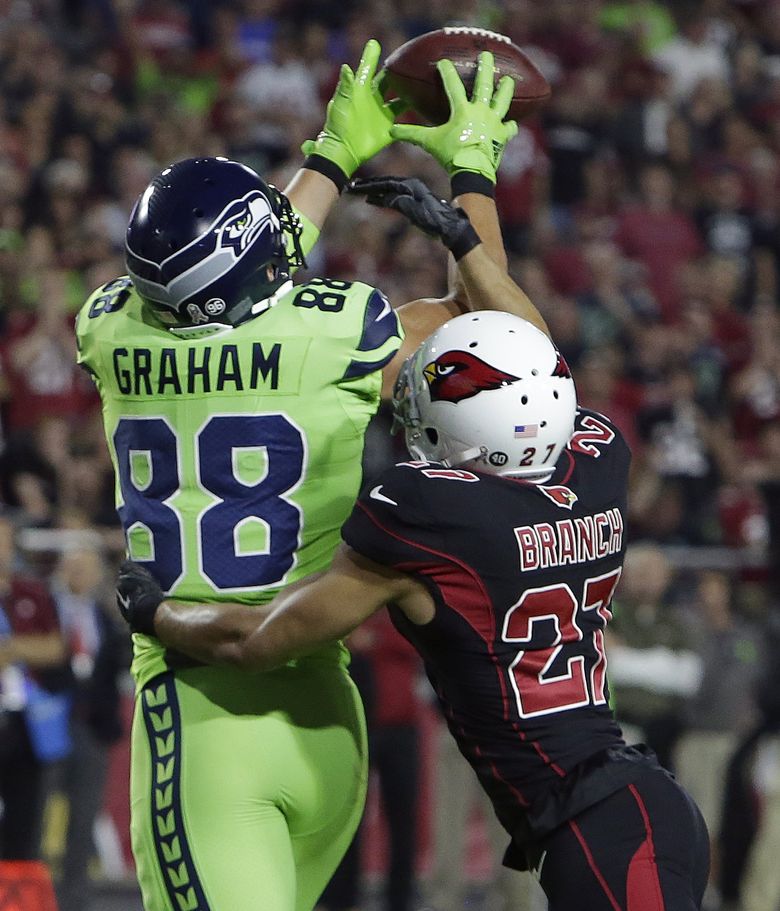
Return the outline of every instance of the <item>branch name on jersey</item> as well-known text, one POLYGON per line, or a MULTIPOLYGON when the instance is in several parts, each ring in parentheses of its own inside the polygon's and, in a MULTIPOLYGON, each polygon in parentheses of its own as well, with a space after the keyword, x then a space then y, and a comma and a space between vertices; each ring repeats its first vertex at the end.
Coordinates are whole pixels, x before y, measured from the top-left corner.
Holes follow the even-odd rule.
POLYGON ((525 571, 564 566, 568 564, 585 563, 619 553, 623 548, 624 526, 623 517, 619 508, 614 508, 579 517, 561 519, 553 523, 545 522, 517 527, 514 530, 518 546, 521 570, 525 571))

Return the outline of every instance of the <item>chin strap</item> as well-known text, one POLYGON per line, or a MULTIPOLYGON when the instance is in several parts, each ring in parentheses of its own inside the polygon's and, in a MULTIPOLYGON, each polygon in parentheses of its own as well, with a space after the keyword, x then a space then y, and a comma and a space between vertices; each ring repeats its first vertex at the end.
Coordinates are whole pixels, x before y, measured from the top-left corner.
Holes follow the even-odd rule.
POLYGON ((207 324, 198 326, 168 327, 170 332, 178 337, 186 339, 197 339, 218 334, 233 329, 232 325, 220 323, 209 323, 207 324))
MULTIPOLYGON (((179 337, 187 339, 199 339, 234 329, 232 325, 223 323, 209 322, 209 323, 197 326, 169 327, 169 331, 179 337)), ((272 295, 252 305, 249 318, 256 316, 275 306, 278 302, 293 286, 292 280, 287 280, 272 295)))
POLYGON ((275 306, 278 303, 279 299, 289 292, 293 285, 291 278, 285 282, 270 296, 252 305, 251 310, 251 316, 256 316, 275 306))
POLYGON ((487 455, 487 450, 483 447, 472 447, 456 454, 449 458, 442 460, 443 465, 454 468, 459 467, 470 461, 478 459, 484 460, 487 455))
POLYGON ((487 452, 486 447, 471 447, 455 453, 447 458, 432 459, 430 453, 426 453, 423 448, 418 445, 417 441, 423 437, 419 429, 408 430, 406 439, 407 447, 414 458, 424 461, 435 461, 449 468, 459 467, 470 461, 478 459, 486 460, 487 452))

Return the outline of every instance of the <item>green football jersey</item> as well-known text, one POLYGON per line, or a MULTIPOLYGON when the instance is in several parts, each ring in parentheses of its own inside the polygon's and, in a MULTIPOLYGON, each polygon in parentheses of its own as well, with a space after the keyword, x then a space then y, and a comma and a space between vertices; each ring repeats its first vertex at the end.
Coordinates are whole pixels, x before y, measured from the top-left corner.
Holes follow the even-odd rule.
MULTIPOLYGON (((76 318, 80 362, 92 373, 101 396, 105 431, 115 468, 117 509, 126 533, 128 556, 148 567, 166 592, 180 601, 267 603, 281 587, 328 567, 359 488, 364 431, 380 400, 381 369, 399 349, 403 330, 383 293, 362 283, 316 279, 288 290, 271 309, 233 328, 204 328, 175 334, 156 321, 125 276, 97 289, 76 318)), ((140 685, 166 668, 164 648, 154 639, 136 635, 135 677, 140 685)))

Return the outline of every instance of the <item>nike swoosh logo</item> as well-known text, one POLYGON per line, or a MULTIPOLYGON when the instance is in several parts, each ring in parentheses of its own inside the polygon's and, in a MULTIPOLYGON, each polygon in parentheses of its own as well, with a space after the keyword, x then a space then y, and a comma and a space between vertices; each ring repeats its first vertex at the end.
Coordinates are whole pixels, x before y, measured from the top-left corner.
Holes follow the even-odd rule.
POLYGON ((125 612, 129 610, 130 604, 130 597, 122 595, 121 593, 117 592, 117 598, 125 612))
POLYGON ((370 498, 387 503, 394 506, 398 506, 397 502, 386 496, 380 492, 383 485, 379 485, 370 490, 369 494, 370 498))

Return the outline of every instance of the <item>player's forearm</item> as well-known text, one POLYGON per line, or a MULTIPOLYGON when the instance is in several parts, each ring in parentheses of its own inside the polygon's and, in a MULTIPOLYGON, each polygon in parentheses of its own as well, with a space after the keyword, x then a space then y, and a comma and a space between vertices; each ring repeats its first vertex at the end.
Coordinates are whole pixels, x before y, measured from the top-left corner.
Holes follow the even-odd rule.
MULTIPOLYGON (((464 193, 453 199, 453 205, 461 207, 468 215, 472 225, 481 239, 487 253, 501 268, 506 269, 508 264, 494 199, 478 193, 464 193)), ((451 255, 448 259, 448 286, 450 294, 465 307, 472 310, 481 309, 477 304, 470 302, 465 282, 458 265, 451 255)))
POLYGON ((492 198, 479 193, 465 193, 453 199, 453 205, 461 207, 467 214, 472 225, 481 239, 485 251, 500 268, 507 271, 508 263, 495 202, 492 198))
POLYGON ((536 307, 506 271, 493 260, 484 244, 479 244, 459 260, 458 270, 473 310, 492 310, 510 313, 527 320, 549 336, 550 332, 543 318, 536 307))
POLYGON ((301 168, 294 176, 284 191, 294 208, 304 215, 320 231, 329 213, 339 196, 339 191, 335 184, 329 178, 318 172, 307 168, 301 168))
POLYGON ((345 638, 366 619, 390 601, 400 601, 415 585, 406 576, 372 564, 343 546, 336 553, 329 572, 311 577, 285 590, 274 599, 274 612, 247 638, 237 645, 232 654, 233 662, 248 671, 267 670, 309 653, 331 642, 345 638))
POLYGON ((163 601, 157 610, 154 621, 156 635, 163 644, 196 660, 209 664, 236 664, 243 644, 271 612, 271 605, 251 606, 236 604, 219 604, 197 605, 172 601, 163 601))
POLYGON ((324 591, 314 586, 319 576, 312 576, 290 586, 270 603, 259 606, 236 604, 207 604, 195 605, 172 601, 163 601, 157 609, 154 620, 155 633, 163 644, 199 661, 214 665, 228 665, 255 672, 269 670, 337 639, 352 629, 350 612, 338 607, 343 602, 338 598, 322 603, 332 591, 326 586, 324 591))

